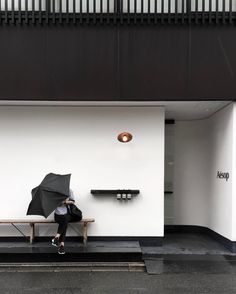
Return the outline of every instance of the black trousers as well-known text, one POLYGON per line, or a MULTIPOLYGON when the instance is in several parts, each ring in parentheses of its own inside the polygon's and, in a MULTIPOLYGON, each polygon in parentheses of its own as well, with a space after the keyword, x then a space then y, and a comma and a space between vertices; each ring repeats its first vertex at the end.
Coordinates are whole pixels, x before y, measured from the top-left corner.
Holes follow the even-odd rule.
POLYGON ((65 240, 66 233, 68 225, 68 224, 71 220, 71 216, 68 214, 62 215, 54 214, 54 218, 56 223, 58 223, 58 228, 57 233, 61 235, 60 236, 59 240, 60 242, 64 242, 65 240))

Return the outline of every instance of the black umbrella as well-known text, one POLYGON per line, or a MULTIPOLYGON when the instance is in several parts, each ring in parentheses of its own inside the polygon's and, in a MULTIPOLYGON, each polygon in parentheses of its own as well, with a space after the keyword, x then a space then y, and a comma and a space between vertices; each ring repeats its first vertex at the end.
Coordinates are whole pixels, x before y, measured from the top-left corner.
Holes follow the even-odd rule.
POLYGON ((29 205, 27 215, 41 215, 47 218, 60 203, 70 196, 70 180, 71 174, 63 175, 49 173, 43 180, 40 185, 31 190, 32 200, 29 205))

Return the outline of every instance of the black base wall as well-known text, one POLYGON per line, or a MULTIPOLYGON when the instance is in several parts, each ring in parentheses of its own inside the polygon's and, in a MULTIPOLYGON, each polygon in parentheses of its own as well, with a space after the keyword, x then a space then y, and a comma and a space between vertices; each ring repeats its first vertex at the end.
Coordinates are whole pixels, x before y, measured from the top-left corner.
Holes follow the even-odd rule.
POLYGON ((92 241, 138 241, 140 244, 140 246, 162 246, 163 241, 163 237, 144 237, 140 236, 134 237, 123 237, 116 236, 112 237, 89 237, 89 240, 92 241))
MULTIPOLYGON (((164 237, 139 237, 141 236, 135 237, 127 237, 115 236, 111 237, 107 236, 95 236, 90 236, 89 238, 88 236, 88 241, 102 241, 106 242, 119 241, 138 241, 140 244, 140 246, 162 246, 163 238, 164 237)), ((0 242, 20 242, 25 241, 29 242, 29 237, 17 237, 11 236, 13 237, 0 237, 0 242)), ((53 237, 43 236, 36 236, 35 238, 35 242, 40 241, 46 241, 50 242, 52 238, 53 237)), ((67 236, 66 241, 78 241, 82 243, 84 239, 80 236, 76 237, 72 236, 67 236)))

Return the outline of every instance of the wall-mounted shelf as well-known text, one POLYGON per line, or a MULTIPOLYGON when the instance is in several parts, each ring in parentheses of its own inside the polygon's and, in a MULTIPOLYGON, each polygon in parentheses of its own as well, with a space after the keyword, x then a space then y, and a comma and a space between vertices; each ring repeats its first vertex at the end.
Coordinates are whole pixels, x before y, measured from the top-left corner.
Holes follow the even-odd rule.
POLYGON ((93 189, 92 191, 91 189, 91 194, 95 196, 116 196, 117 200, 131 200, 133 196, 135 196, 139 194, 141 192, 138 190, 126 189, 108 190, 97 190, 93 189))

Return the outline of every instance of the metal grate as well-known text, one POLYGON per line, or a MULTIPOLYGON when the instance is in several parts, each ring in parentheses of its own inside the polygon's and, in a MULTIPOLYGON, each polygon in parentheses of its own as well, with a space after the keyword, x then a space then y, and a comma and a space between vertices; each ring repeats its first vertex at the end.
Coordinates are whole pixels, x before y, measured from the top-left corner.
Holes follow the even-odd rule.
POLYGON ((222 23, 220 24, 234 23, 236 19, 236 0, 0 0, 0 24, 43 24, 57 23, 90 24, 101 24, 108 23, 116 24, 145 23, 149 24, 153 23, 157 24, 159 23, 178 24, 178 23, 215 24, 222 23))

